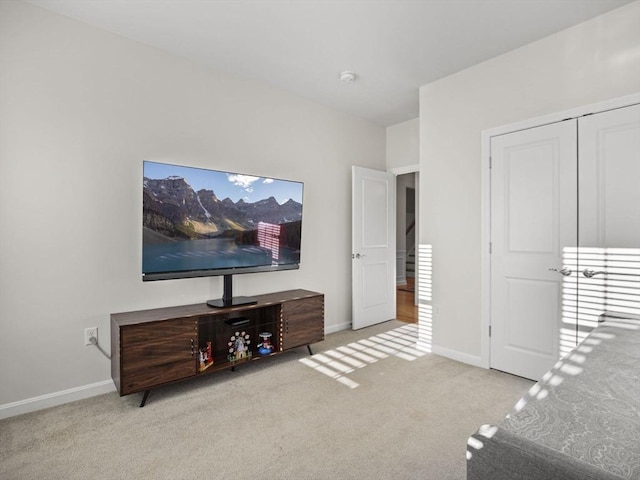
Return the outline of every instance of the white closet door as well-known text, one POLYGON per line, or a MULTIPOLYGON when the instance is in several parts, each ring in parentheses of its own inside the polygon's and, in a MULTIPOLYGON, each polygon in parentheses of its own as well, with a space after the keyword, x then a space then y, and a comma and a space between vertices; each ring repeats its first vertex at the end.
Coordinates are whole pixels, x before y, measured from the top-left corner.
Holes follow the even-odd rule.
POLYGON ((576 282, 576 273, 565 276, 558 271, 567 267, 563 264, 564 252, 577 247, 577 189, 576 120, 571 120, 495 137, 491 141, 491 232, 492 244, 491 267, 491 367, 528 378, 539 379, 559 358, 561 336, 568 331, 571 337, 568 341, 575 341, 575 312, 567 312, 567 318, 562 317, 562 292, 564 284, 576 282))
POLYGON ((577 258, 579 274, 578 305, 579 326, 577 336, 578 342, 595 326, 599 315, 604 311, 640 314, 640 105, 636 105, 579 118, 579 246, 577 258))

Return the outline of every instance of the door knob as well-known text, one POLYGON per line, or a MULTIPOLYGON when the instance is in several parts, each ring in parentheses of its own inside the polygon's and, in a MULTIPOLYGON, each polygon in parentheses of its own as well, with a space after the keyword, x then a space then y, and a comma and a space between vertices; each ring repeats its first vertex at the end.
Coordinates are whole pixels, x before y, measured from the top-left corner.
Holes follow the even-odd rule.
POLYGON ((554 271, 559 273, 563 275, 564 276, 569 276, 572 274, 572 270, 569 269, 565 267, 561 269, 551 268, 549 268, 549 271, 554 271))
POLYGON ((595 271, 588 269, 586 269, 582 272, 584 276, 588 278, 592 278, 593 276, 601 274, 606 275, 608 275, 608 272, 604 271, 595 271))
POLYGON ((358 253, 356 254, 352 254, 352 258, 356 258, 357 259, 365 257, 366 255, 358 253))

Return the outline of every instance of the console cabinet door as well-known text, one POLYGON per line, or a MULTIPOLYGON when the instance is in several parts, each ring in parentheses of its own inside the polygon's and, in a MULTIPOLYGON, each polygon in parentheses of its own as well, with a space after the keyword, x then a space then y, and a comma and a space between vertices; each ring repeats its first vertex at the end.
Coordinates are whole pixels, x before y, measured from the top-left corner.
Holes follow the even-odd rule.
POLYGON ((137 392, 195 375, 196 371, 196 362, 195 353, 197 349, 197 320, 190 318, 177 319, 123 326, 121 332, 121 395, 137 392))
POLYGON ((284 302, 282 305, 282 317, 283 325, 282 348, 284 350, 289 349, 318 342, 324 340, 324 296, 320 295, 312 297, 284 302))

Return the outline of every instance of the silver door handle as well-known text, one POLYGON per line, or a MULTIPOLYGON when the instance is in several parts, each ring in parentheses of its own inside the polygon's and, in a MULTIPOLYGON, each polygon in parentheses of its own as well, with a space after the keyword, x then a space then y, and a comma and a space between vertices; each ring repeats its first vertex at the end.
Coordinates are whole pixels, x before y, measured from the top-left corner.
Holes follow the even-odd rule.
POLYGON ((352 260, 353 258, 357 259, 362 258, 366 256, 365 254, 361 254, 357 253, 358 254, 352 254, 352 260))
POLYGON ((553 268, 549 268, 549 271, 554 271, 559 273, 563 275, 564 276, 569 276, 572 274, 572 270, 569 269, 565 267, 566 268, 559 269, 553 268))
POLYGON ((585 277, 590 278, 595 277, 593 276, 601 274, 605 275, 608 275, 608 272, 604 271, 595 271, 588 269, 586 269, 582 272, 585 277))

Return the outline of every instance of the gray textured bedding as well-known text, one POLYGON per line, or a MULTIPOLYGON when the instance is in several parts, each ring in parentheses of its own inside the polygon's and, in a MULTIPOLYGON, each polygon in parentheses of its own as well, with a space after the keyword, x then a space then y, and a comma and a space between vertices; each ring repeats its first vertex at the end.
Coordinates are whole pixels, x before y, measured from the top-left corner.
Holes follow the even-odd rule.
POLYGON ((640 479, 640 319, 603 316, 604 321, 570 354, 555 365, 516 405, 503 421, 496 426, 483 426, 469 439, 467 458, 467 480, 571 479, 640 479))

